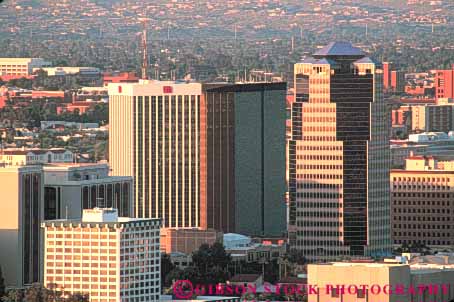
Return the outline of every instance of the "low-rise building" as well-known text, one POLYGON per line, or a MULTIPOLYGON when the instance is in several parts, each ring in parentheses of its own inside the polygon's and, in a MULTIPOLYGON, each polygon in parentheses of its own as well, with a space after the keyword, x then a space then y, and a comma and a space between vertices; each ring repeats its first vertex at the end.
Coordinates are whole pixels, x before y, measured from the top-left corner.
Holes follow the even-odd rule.
POLYGON ((211 245, 217 242, 222 242, 222 232, 210 229, 206 230, 195 228, 162 228, 161 231, 161 251, 168 254, 175 252, 178 252, 186 254, 190 254, 199 249, 202 244, 206 244, 211 245))
POLYGON ((0 166, 14 166, 35 165, 39 165, 51 163, 70 163, 74 162, 74 155, 71 151, 63 149, 28 149, 23 148, 19 149, 6 149, 0 151, 0 166))
POLYGON ((266 244, 253 242, 250 237, 239 234, 228 233, 224 235, 224 243, 225 251, 231 255, 233 261, 244 261, 249 262, 268 261, 276 260, 283 256, 286 252, 286 245, 282 244, 271 244, 273 243, 266 244))
POLYGON ((317 286, 317 292, 308 293, 308 302, 330 302, 334 301, 353 302, 405 302, 448 301, 454 298, 454 286, 441 287, 454 282, 454 265, 426 265, 420 264, 410 265, 397 263, 359 262, 338 262, 336 263, 314 264, 308 265, 308 284, 317 286))
POLYGON ((12 75, 13 76, 27 76, 32 74, 34 68, 40 68, 48 66, 51 66, 51 63, 40 58, 0 58, 0 77, 12 75))
POLYGON ((101 72, 99 68, 93 67, 45 67, 41 68, 34 68, 33 71, 35 72, 39 70, 42 70, 46 72, 48 76, 56 76, 75 75, 77 74, 83 76, 100 76, 101 72))

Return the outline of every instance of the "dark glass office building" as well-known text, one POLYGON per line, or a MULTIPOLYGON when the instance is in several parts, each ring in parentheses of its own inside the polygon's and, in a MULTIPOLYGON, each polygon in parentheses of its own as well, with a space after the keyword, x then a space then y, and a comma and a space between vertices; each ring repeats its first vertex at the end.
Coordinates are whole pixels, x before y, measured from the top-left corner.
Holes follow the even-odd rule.
POLYGON ((201 206, 201 220, 206 228, 213 228, 227 233, 232 232, 256 236, 282 236, 286 229, 285 194, 285 124, 286 114, 285 107, 286 83, 252 83, 248 84, 204 84, 201 111, 201 142, 205 144, 201 148, 201 164, 201 180, 207 183, 201 183, 201 191, 206 193, 201 206))

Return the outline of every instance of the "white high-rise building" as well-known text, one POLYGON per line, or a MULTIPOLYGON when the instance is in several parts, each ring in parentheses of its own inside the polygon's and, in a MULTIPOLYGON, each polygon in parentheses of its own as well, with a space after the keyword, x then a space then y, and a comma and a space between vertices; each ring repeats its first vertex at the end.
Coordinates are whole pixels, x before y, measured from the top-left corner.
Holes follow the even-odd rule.
POLYGON ((43 223, 45 243, 44 252, 44 284, 48 289, 61 291, 65 294, 88 294, 91 302, 119 302, 160 301, 160 249, 159 236, 161 223, 159 219, 138 219, 119 217, 115 208, 96 209, 84 210, 82 220, 50 220, 43 223))
POLYGON ((200 163, 200 121, 199 108, 201 100, 202 87, 201 83, 195 83, 145 80, 138 83, 112 83, 108 85, 109 101, 109 159, 112 170, 112 175, 134 176, 134 207, 135 217, 150 218, 162 218, 164 227, 200 227, 200 221, 200 181, 199 177, 200 163))

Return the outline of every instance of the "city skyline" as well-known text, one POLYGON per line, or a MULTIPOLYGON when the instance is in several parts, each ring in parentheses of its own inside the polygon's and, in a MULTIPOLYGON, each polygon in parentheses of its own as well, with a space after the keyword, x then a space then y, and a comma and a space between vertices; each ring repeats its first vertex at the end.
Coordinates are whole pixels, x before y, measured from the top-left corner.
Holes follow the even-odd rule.
POLYGON ((454 301, 454 45, 454 2, 442 0, 323 0, 200 0, 127 0, 4 0, 0 2, 0 299, 5 302, 225 302, 258 301, 400 302, 454 301))

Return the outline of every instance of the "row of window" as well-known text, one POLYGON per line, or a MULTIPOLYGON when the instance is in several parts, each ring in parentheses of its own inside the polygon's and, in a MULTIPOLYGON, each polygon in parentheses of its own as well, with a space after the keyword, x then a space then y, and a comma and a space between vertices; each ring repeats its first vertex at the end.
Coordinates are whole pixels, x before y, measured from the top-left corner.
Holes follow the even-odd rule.
MULTIPOLYGON (((296 174, 296 178, 299 179, 342 179, 342 175, 324 174, 317 173, 313 174, 307 173, 309 174, 296 174)), ((290 178, 292 178, 291 176, 290 178)))
POLYGON ((417 244, 423 243, 427 245, 449 245, 453 244, 449 241, 439 240, 424 240, 422 241, 419 237, 418 240, 394 240, 394 243, 397 244, 414 244, 419 243, 417 244))
POLYGON ((418 238, 425 237, 450 237, 450 234, 448 233, 444 233, 420 232, 393 232, 394 236, 417 236, 418 238))
POLYGON ((402 182, 400 181, 409 182, 450 182, 451 180, 451 178, 439 177, 399 177, 393 177, 393 181, 395 182, 397 181, 402 182))
POLYGON ((331 170, 335 169, 339 169, 339 170, 343 168, 343 166, 341 165, 296 165, 296 168, 299 169, 314 169, 318 170, 323 169, 327 169, 331 170))
POLYGON ((393 184, 392 189, 396 190, 397 189, 405 189, 409 190, 414 189, 420 189, 439 190, 451 190, 451 187, 447 186, 438 185, 426 184, 417 184, 419 185, 413 184, 402 184, 396 185, 398 184, 393 184))
POLYGON ((404 223, 402 224, 393 224, 393 228, 395 229, 400 228, 404 228, 421 229, 451 229, 451 226, 445 225, 433 225, 415 224, 408 224, 404 223))
POLYGON ((297 146, 297 150, 317 151, 321 151, 323 150, 330 151, 337 150, 341 151, 342 150, 342 146, 327 145, 323 146, 319 145, 313 146, 309 145, 306 145, 302 146, 297 146))
POLYGON ((393 220, 398 221, 451 221, 450 217, 422 217, 404 216, 395 216, 394 215, 393 220))
MULTIPOLYGON (((395 205, 399 205, 430 206, 448 206, 451 204, 447 201, 441 201, 425 200, 421 201, 409 200, 393 200, 393 204, 395 205)), ((417 194, 417 198, 418 197, 431 198, 437 197, 438 198, 447 198, 451 196, 449 194, 439 193, 434 193, 430 194, 420 193, 422 194, 417 194)), ((450 197, 454 199, 454 195, 450 197)), ((416 196, 410 196, 412 197, 416 197, 416 196)), ((403 196, 406 197, 410 197, 408 196, 403 196)))
POLYGON ((450 210, 448 209, 423 209, 420 208, 416 209, 408 208, 410 209, 402 208, 394 208, 393 211, 395 213, 444 213, 450 213, 450 210))
MULTIPOLYGON (((99 256, 98 260, 103 261, 115 261, 117 260, 115 255, 113 256, 99 256)), ((46 258, 48 260, 64 260, 63 255, 47 255, 46 258)), ((73 260, 85 260, 89 261, 91 259, 90 256, 86 256, 74 255, 73 258, 73 260)), ((110 250, 111 252, 112 254, 112 250, 110 250)), ((94 256, 92 257, 96 257, 98 256, 94 256)))

